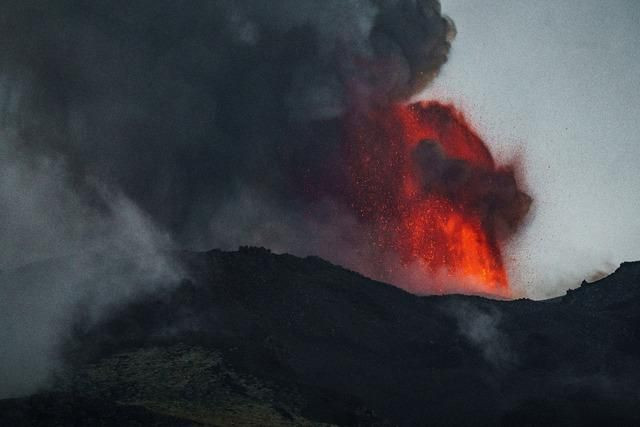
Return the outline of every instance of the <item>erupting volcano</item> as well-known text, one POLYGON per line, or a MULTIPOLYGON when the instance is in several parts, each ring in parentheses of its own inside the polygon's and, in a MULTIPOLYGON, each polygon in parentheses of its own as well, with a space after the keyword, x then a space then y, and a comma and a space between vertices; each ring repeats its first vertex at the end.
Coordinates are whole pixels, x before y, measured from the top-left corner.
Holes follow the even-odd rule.
POLYGON ((510 289, 501 249, 502 244, 518 229, 530 206, 531 198, 517 187, 513 166, 497 166, 486 145, 454 107, 436 102, 397 105, 352 113, 347 119, 345 153, 350 181, 349 199, 360 220, 370 225, 370 244, 379 256, 383 277, 393 278, 393 270, 382 260, 391 254, 398 255, 404 268, 418 269, 424 279, 414 291, 428 293, 464 292, 510 297, 510 289))

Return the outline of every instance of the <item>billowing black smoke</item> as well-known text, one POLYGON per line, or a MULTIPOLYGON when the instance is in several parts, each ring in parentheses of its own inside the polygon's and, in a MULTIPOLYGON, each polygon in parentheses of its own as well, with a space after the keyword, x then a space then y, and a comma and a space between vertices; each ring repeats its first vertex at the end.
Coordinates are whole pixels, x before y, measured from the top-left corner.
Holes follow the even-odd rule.
MULTIPOLYGON (((451 21, 441 15, 437 0, 303 0, 119 1, 99 2, 22 0, 4 2, 0 25, 0 55, 2 86, 2 121, 5 128, 12 128, 20 156, 42 155, 63 161, 74 190, 91 203, 100 206, 96 185, 116 188, 183 244, 204 246, 236 242, 217 242, 215 216, 230 203, 236 203, 240 193, 253 195, 270 204, 270 211, 306 213, 310 192, 320 192, 317 184, 338 181, 339 117, 349 102, 385 102, 407 97, 426 86, 446 60, 453 29, 451 21)), ((256 226, 242 223, 240 216, 236 228, 256 226)))
POLYGON ((177 247, 197 249, 259 245, 303 255, 316 253, 353 268, 364 255, 357 236, 362 232, 354 215, 336 201, 344 180, 341 164, 341 116, 348 107, 401 100, 426 86, 446 60, 453 27, 434 0, 102 0, 4 0, 0 16, 0 271, 0 372, 0 397, 28 393, 42 384, 55 364, 57 343, 68 332, 73 310, 81 303, 90 318, 138 291, 139 285, 162 286, 183 277, 166 250, 177 247))

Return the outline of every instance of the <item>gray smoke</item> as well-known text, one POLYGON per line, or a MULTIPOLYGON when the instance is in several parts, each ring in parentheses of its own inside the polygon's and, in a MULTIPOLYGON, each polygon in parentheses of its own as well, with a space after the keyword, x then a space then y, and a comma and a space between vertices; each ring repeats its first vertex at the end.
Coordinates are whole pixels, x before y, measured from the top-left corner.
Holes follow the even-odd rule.
POLYGON ((176 248, 204 249, 254 244, 300 254, 316 253, 353 267, 366 258, 358 246, 359 225, 348 208, 338 202, 342 179, 340 154, 341 114, 350 107, 403 100, 425 87, 445 62, 455 29, 435 0, 210 0, 78 1, 6 0, 0 15, 0 205, 0 323, 0 396, 28 393, 44 383, 56 365, 56 345, 66 333, 74 307, 81 303, 92 318, 98 318, 105 307, 153 286, 167 286, 180 278, 180 269, 166 252, 176 248))
POLYGON ((145 214, 121 194, 111 192, 106 188, 95 189, 103 206, 98 209, 74 191, 62 160, 37 156, 23 157, 18 153, 14 136, 4 133, 0 150, 0 206, 1 257, 5 270, 0 277, 0 397, 26 394, 45 384, 58 365, 57 346, 71 326, 72 314, 80 302, 84 305, 89 323, 97 320, 106 306, 123 301, 139 292, 175 282, 180 274, 180 269, 165 252, 172 247, 168 236, 157 229, 145 214))
POLYGON ((460 335, 463 337, 482 354, 483 358, 497 369, 503 370, 511 366, 518 361, 516 357, 511 350, 508 341, 507 335, 500 329, 501 315, 499 311, 493 307, 484 307, 468 302, 457 302, 451 304, 446 308, 448 312, 457 322, 460 335))
POLYGON ((76 189, 86 191, 87 176, 116 187, 186 245, 203 235, 215 211, 242 188, 256 189, 290 209, 300 210, 300 179, 321 181, 336 167, 340 128, 336 120, 350 103, 388 102, 410 96, 429 82, 446 59, 453 28, 449 20, 440 15, 438 2, 423 0, 384 1, 362 0, 340 1, 156 1, 79 3, 71 0, 54 3, 32 0, 7 3, 0 22, 0 57, 3 79, 2 122, 16 128, 25 151, 63 157, 76 189), (324 120, 325 135, 318 135, 313 124, 324 120))

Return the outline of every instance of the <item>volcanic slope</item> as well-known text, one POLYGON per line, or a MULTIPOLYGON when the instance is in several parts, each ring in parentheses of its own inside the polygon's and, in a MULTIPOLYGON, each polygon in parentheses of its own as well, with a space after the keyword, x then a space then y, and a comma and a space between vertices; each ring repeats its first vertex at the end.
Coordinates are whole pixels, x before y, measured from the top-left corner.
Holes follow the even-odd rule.
POLYGON ((597 282, 586 284, 562 297, 544 301, 499 301, 467 296, 418 297, 315 258, 273 254, 265 249, 244 247, 237 252, 180 253, 188 278, 171 288, 143 295, 128 304, 115 307, 99 323, 88 326, 79 319, 74 333, 64 346, 68 369, 51 390, 25 398, 0 401, 0 425, 8 425, 143 425, 602 425, 639 425, 640 415, 640 263, 624 263, 614 274, 597 282))

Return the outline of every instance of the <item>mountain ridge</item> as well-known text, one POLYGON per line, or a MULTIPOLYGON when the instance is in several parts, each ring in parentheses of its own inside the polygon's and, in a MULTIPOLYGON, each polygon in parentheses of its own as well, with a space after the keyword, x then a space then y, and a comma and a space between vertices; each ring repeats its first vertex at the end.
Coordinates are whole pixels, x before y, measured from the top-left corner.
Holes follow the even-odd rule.
MULTIPOLYGON (((206 425, 325 425, 539 425, 580 425, 614 421, 619 425, 639 423, 640 339, 637 328, 640 323, 640 263, 624 263, 610 276, 548 301, 497 301, 474 296, 417 296, 314 257, 300 258, 287 254, 277 255, 264 248, 241 247, 239 251, 180 252, 179 256, 187 274, 177 285, 143 293, 126 303, 114 307, 94 325, 76 318, 74 333, 63 345, 69 370, 53 389, 83 399, 97 399, 139 405, 154 413, 206 425), (174 372, 182 372, 174 386, 156 386, 174 372), (199 365, 188 360, 209 360, 199 365)), ((29 411, 23 411, 24 419, 29 420, 29 411)))

